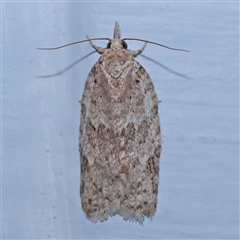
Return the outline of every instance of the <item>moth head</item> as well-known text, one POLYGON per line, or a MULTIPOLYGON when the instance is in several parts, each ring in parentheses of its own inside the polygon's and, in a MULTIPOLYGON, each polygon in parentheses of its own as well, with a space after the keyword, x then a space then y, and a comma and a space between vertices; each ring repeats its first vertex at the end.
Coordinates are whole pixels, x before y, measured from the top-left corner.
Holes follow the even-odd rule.
POLYGON ((121 39, 122 40, 117 39, 113 39, 107 43, 107 49, 109 49, 113 47, 120 49, 127 49, 128 47, 127 43, 123 40, 121 39))

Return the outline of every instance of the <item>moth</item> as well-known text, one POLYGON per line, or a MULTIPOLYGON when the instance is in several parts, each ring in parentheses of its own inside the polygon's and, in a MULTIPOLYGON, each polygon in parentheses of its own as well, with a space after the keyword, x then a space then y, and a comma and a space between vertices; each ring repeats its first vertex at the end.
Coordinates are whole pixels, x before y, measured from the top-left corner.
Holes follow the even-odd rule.
POLYGON ((159 173, 159 165, 161 150, 161 132, 158 111, 158 99, 148 72, 134 59, 137 55, 142 53, 148 43, 154 44, 174 50, 187 51, 180 49, 174 49, 157 43, 135 38, 127 38, 121 39, 120 25, 116 21, 114 30, 113 39, 105 38, 94 38, 76 42, 55 48, 47 48, 51 50, 82 42, 89 41, 91 45, 101 56, 91 70, 86 81, 81 103, 81 115, 79 133, 79 147, 81 167, 81 175, 80 192, 82 208, 87 218, 93 222, 104 221, 110 216, 119 215, 124 219, 142 224, 145 217, 151 218, 156 212, 158 197, 159 173), (133 51, 127 49, 127 44, 125 40, 135 40, 144 42, 143 48, 133 51), (103 40, 109 40, 106 48, 97 47, 91 40, 103 40))

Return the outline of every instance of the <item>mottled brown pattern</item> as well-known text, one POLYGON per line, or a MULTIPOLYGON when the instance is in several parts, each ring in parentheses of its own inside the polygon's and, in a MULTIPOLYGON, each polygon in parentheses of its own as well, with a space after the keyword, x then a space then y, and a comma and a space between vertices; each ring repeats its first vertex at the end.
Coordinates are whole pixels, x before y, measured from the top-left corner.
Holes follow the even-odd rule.
POLYGON ((86 82, 81 103, 81 118, 79 142, 79 148, 81 160, 81 181, 80 192, 83 210, 86 214, 87 218, 94 222, 107 220, 109 216, 120 215, 126 220, 135 221, 142 223, 145 217, 152 217, 156 211, 159 176, 159 161, 161 150, 161 135, 159 118, 158 113, 158 101, 153 85, 149 76, 145 69, 134 59, 133 53, 123 48, 119 43, 121 39, 113 39, 111 43, 111 48, 104 50, 100 58, 90 72, 86 82))

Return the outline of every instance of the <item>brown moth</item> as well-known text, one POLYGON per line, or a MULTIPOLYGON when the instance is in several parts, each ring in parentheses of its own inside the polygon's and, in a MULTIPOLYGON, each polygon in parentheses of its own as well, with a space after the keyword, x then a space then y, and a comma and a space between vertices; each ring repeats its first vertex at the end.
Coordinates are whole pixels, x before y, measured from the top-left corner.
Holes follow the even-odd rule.
POLYGON ((156 213, 159 178, 159 162, 161 151, 161 134, 158 107, 159 102, 149 75, 146 71, 134 58, 144 50, 148 42, 174 50, 187 51, 180 49, 175 49, 150 41, 133 38, 127 38, 121 39, 120 26, 116 21, 114 30, 113 39, 105 38, 96 38, 90 39, 87 35, 87 40, 76 42, 55 48, 40 48, 51 50, 83 42, 89 41, 91 45, 101 56, 91 70, 86 81, 81 103, 81 118, 79 140, 79 147, 81 166, 81 176, 80 193, 83 211, 88 219, 94 222, 107 220, 109 216, 120 215, 124 220, 135 221, 142 224, 145 217, 151 217, 156 213), (126 40, 135 40, 145 42, 142 48, 136 51, 127 50, 126 40), (91 40, 103 40, 109 40, 106 48, 97 47, 91 40))

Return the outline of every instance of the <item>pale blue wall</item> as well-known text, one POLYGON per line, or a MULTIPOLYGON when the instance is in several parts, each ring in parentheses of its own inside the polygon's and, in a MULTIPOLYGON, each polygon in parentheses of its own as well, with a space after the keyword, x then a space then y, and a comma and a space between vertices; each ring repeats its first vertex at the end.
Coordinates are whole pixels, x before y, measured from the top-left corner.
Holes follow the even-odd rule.
MULTIPOLYGON (((21 2, 16 3, 4 2, 2 6, 2 171, 2 238, 7 239, 66 239, 91 238, 239 238, 239 210, 239 140, 238 136, 239 128, 239 88, 239 7, 237 2, 216 3, 172 2, 94 2, 90 3, 72 2, 21 2), (99 57, 97 53, 81 61, 71 69, 59 76, 50 78, 36 78, 35 76, 57 73, 93 50, 89 44, 85 43, 54 51, 38 51, 35 47, 52 47, 84 39, 87 33, 92 37, 112 37, 114 24, 117 19, 122 27, 122 37, 134 37, 157 41, 171 47, 190 49, 191 53, 175 52, 152 45, 147 46, 144 55, 177 72, 192 77, 189 79, 183 78, 140 56, 137 59, 150 74, 161 102, 159 108, 163 138, 163 148, 161 162, 158 211, 152 221, 147 220, 142 227, 137 224, 126 222, 119 217, 110 218, 106 223, 94 224, 86 220, 81 208, 78 190, 79 186, 79 174, 78 133, 80 110, 79 102, 88 72, 99 57)), ((132 49, 139 49, 142 43, 130 41, 128 45, 132 49)), ((104 47, 106 42, 95 42, 104 47)))

